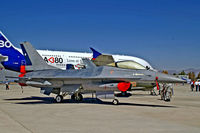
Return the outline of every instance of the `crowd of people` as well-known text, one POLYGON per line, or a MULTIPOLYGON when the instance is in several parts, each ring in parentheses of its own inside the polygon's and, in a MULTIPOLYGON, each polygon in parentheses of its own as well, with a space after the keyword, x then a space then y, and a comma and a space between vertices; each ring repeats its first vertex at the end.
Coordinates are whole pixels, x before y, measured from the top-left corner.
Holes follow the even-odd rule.
POLYGON ((191 81, 190 85, 191 83, 191 91, 195 91, 196 89, 196 92, 200 91, 200 82, 198 81, 191 81))

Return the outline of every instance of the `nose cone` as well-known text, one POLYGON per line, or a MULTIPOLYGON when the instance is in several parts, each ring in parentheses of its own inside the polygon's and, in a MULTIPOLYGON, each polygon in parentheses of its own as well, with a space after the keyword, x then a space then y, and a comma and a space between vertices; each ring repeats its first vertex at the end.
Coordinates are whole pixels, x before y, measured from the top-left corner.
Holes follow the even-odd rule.
POLYGON ((181 83, 185 82, 185 81, 181 79, 174 76, 168 74, 158 73, 157 72, 156 77, 158 77, 158 82, 169 83, 181 83))

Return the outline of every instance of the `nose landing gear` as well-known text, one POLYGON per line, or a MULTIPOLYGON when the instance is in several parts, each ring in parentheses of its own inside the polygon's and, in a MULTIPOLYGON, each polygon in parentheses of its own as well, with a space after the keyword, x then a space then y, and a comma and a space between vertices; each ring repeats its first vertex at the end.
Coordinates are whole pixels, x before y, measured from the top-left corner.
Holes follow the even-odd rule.
POLYGON ((118 105, 119 104, 119 100, 117 99, 115 99, 111 102, 115 105, 118 105))
POLYGON ((63 96, 61 95, 57 95, 55 99, 55 100, 57 103, 61 103, 63 100, 63 96))

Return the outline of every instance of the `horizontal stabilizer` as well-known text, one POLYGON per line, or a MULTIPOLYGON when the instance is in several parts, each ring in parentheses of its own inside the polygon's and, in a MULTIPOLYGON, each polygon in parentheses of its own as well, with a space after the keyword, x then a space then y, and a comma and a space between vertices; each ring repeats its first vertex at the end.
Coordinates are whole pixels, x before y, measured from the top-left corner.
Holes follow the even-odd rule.
POLYGON ((7 61, 8 61, 8 56, 4 56, 0 54, 0 62, 7 61))

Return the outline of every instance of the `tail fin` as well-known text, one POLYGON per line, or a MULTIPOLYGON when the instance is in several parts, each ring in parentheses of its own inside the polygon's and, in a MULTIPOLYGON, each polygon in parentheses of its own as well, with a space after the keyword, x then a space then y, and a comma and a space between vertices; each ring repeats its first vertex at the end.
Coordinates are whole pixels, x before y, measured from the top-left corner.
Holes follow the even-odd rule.
POLYGON ((98 56, 102 55, 102 54, 91 47, 89 48, 91 49, 93 53, 93 56, 92 60, 95 60, 98 56))
POLYGON ((103 54, 90 47, 90 49, 91 49, 93 53, 93 56, 92 60, 95 65, 99 66, 103 66, 113 63, 115 63, 114 59, 112 55, 109 55, 103 54))
POLYGON ((0 31, 0 48, 3 49, 1 48, 6 49, 11 48, 15 48, 12 43, 8 40, 4 34, 0 31))
POLYGON ((26 69, 29 70, 37 70, 52 69, 58 69, 58 68, 48 65, 39 54, 32 45, 28 42, 24 42, 19 45, 21 46, 26 62, 26 66, 27 64, 26 69))
POLYGON ((15 71, 20 71, 21 62, 24 61, 24 56, 19 52, 17 48, 14 47, 12 43, 8 40, 4 34, 0 31, 0 53, 2 57, 7 57, 7 59, 3 61, 2 60, 2 65, 7 69, 15 71))

